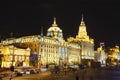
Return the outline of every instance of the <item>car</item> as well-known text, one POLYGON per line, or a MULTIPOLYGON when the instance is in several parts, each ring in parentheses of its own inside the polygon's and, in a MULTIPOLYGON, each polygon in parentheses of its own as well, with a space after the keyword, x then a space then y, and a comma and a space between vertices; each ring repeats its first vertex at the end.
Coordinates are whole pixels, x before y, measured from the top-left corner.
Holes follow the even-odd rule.
POLYGON ((27 66, 29 67, 26 66, 24 67, 18 67, 14 69, 15 71, 19 72, 24 75, 25 73, 26 75, 26 71, 33 68, 32 66, 27 66))
POLYGON ((29 69, 24 73, 29 74, 35 74, 36 73, 34 69, 29 69))
POLYGON ((77 65, 69 65, 70 68, 76 68, 76 69, 80 67, 77 65))
POLYGON ((67 67, 69 71, 75 71, 79 69, 79 66, 77 65, 68 65, 67 67))
POLYGON ((39 68, 35 68, 35 73, 39 73, 40 71, 40 69, 39 68))
POLYGON ((47 70, 47 68, 43 66, 43 67, 40 68, 41 73, 42 72, 46 72, 47 70))
POLYGON ((5 77, 9 75, 9 72, 5 71, 1 71, 3 72, 0 72, 0 77, 5 77))
POLYGON ((19 71, 14 71, 12 74, 13 77, 22 76, 22 73, 18 72, 19 71))
POLYGON ((59 66, 55 66, 54 68, 50 70, 52 73, 56 73, 60 72, 60 70, 59 66))

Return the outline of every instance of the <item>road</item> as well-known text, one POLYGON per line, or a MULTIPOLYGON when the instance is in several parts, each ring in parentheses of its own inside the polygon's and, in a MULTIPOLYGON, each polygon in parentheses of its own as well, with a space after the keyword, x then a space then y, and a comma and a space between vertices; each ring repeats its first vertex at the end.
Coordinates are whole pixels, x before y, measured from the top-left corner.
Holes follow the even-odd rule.
MULTIPOLYGON (((39 80, 45 77, 46 77, 50 76, 51 72, 47 71, 48 72, 42 72, 38 74, 25 75, 23 76, 17 77, 13 77, 12 80, 39 80)), ((10 80, 10 77, 5 77, 7 78, 3 78, 3 80, 10 80)))
MULTIPOLYGON (((88 69, 90 68, 82 70, 77 71, 67 72, 68 73, 63 72, 57 73, 52 73, 48 71, 47 72, 43 72, 38 74, 33 74, 20 77, 15 77, 11 80, 76 80, 76 76, 78 76, 79 80, 120 80, 120 70, 116 71, 109 71, 101 69, 88 69)), ((10 80, 9 77, 7 78, 2 79, 4 80, 10 80)))

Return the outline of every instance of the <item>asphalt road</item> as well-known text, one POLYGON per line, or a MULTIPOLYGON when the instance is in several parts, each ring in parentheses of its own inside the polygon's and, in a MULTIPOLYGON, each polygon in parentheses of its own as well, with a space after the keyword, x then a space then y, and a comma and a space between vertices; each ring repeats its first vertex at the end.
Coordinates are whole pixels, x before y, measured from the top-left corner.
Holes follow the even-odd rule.
MULTIPOLYGON (((111 71, 102 69, 88 69, 90 68, 82 70, 77 71, 65 72, 67 73, 63 72, 57 73, 52 73, 48 71, 47 72, 43 72, 38 74, 33 74, 20 77, 15 77, 11 80, 77 80, 76 77, 78 77, 78 80, 120 80, 120 70, 115 71, 111 71)), ((7 78, 2 79, 4 80, 10 80, 8 76, 7 78)))

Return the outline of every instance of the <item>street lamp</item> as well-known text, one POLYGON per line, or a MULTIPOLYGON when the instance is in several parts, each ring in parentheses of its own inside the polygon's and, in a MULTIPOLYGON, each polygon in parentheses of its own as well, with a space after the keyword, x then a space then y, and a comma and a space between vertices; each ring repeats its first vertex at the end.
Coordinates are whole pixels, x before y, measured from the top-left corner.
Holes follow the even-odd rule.
POLYGON ((47 59, 47 62, 46 67, 48 67, 48 51, 47 53, 47 57, 46 55, 47 59))
POLYGON ((12 78, 12 74, 14 70, 14 64, 13 66, 14 58, 14 44, 12 47, 13 51, 12 56, 12 63, 10 67, 11 74, 10 79, 11 80, 12 78))
POLYGON ((14 57, 15 53, 14 55, 15 49, 15 45, 14 47, 15 43, 15 40, 13 38, 12 49, 12 62, 11 66, 15 67, 13 66, 15 66, 14 63, 14 57))
POLYGON ((41 54, 43 52, 40 52, 40 54, 38 57, 38 68, 41 67, 41 63, 42 65, 41 60, 42 55, 41 54))
POLYGON ((13 67, 14 59, 14 44, 12 47, 13 51, 12 56, 12 65, 13 67))
POLYGON ((15 39, 13 39, 12 50, 13 51, 12 54, 12 66, 14 66, 14 58, 15 46, 14 47, 15 43, 15 39))

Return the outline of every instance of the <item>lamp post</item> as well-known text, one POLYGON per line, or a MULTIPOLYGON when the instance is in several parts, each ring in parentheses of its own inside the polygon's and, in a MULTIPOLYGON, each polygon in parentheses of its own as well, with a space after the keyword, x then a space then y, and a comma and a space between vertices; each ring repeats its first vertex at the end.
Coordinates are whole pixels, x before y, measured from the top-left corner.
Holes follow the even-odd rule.
POLYGON ((40 63, 39 63, 41 67, 41 53, 39 57, 40 57, 40 61, 39 59, 40 63))
POLYGON ((12 65, 13 67, 14 59, 14 46, 13 44, 13 48, 12 59, 12 65))
POLYGON ((48 67, 48 51, 47 54, 47 62, 46 67, 48 67))
POLYGON ((12 63, 10 67, 11 74, 10 79, 11 80, 12 78, 12 74, 14 70, 14 64, 13 66, 14 58, 14 44, 12 47, 13 51, 12 56, 12 63))
POLYGON ((41 53, 42 53, 41 51, 38 57, 38 68, 40 68, 42 63, 41 62, 41 53))

